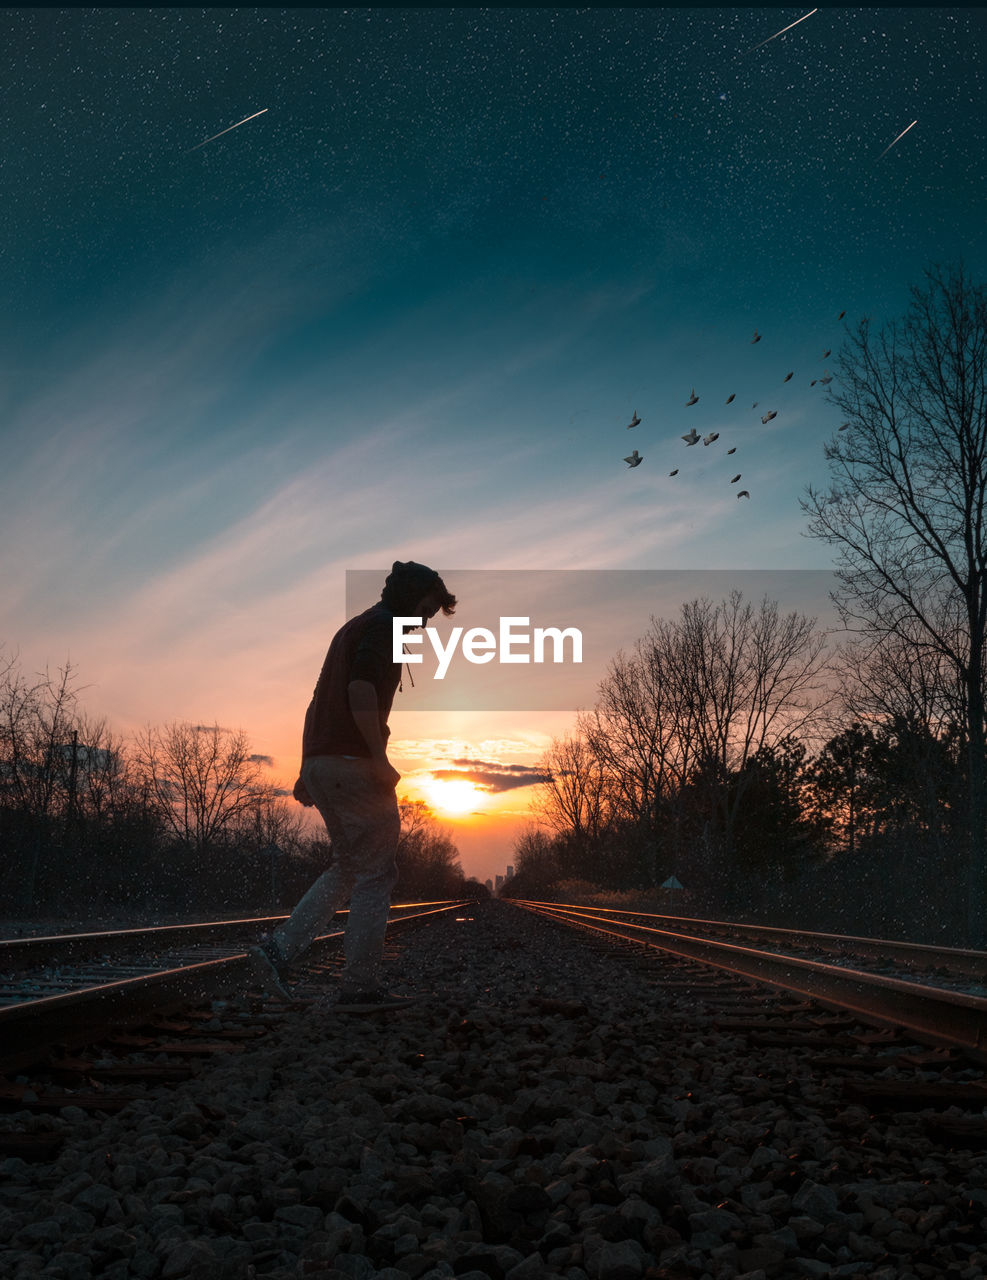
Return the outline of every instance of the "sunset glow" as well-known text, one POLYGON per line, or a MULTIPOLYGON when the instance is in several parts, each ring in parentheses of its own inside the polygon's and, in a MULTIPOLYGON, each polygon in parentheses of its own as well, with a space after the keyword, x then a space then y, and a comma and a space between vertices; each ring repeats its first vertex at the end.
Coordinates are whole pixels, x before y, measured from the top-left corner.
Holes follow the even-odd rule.
POLYGON ((452 816, 461 816, 483 805, 484 793, 467 779, 457 780, 433 779, 422 785, 430 804, 434 809, 440 813, 452 816))
POLYGON ((412 631, 387 726, 399 797, 424 801, 453 832, 466 875, 492 879, 514 861, 514 843, 540 816, 543 756, 593 708, 611 661, 693 599, 769 598, 836 628, 832 545, 805 535, 804 493, 830 489, 827 449, 856 440, 838 403, 841 351, 866 319, 875 329, 903 313, 928 264, 961 261, 977 282, 987 278, 981 127, 968 105, 982 97, 987 28, 983 6, 769 9, 702 7, 353 7, 208 9, 177 6, 5 7, 3 358, 0 364, 0 538, 9 549, 0 583, 0 657, 28 682, 71 665, 80 713, 125 745, 146 727, 176 723, 244 731, 264 779, 314 836, 325 824, 293 799, 306 710, 331 641, 342 624, 378 601, 392 562, 412 559, 437 569, 459 604, 412 631), (647 574, 682 574, 678 584, 643 580, 647 574))

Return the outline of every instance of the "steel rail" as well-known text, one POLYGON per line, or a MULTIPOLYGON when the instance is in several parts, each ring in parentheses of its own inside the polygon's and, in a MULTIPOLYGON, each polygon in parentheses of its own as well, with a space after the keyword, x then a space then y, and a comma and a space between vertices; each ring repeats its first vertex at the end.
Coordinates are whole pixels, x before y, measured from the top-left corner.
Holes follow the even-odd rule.
MULTIPOLYGON (((253 939, 274 928, 289 917, 280 915, 141 927, 136 928, 0 939, 0 973, 9 972, 12 966, 24 966, 46 961, 57 947, 59 959, 79 959, 103 954, 109 949, 123 949, 134 943, 143 946, 149 943, 168 947, 178 943, 241 941, 245 935, 253 939)), ((408 911, 419 908, 443 905, 446 900, 391 904, 390 911, 408 911)), ((345 917, 349 910, 344 908, 336 914, 345 917)))
MULTIPOLYGON (((97 1041, 111 1030, 144 1022, 149 1016, 212 1000, 256 987, 247 952, 238 952, 233 955, 90 986, 57 995, 41 997, 0 1008, 0 1066, 8 1070, 33 1063, 54 1045, 76 1047, 97 1041)), ((426 906, 430 908, 387 921, 389 935, 407 925, 462 908, 465 899, 439 904, 401 904, 426 906)), ((316 937, 305 959, 316 959, 334 948, 344 936, 343 929, 316 937)))
POLYGON ((793 945, 817 948, 839 954, 847 953, 926 968, 945 967, 951 975, 971 977, 987 984, 987 951, 949 947, 900 940, 838 934, 780 927, 602 907, 587 908, 584 904, 564 903, 543 903, 571 911, 594 912, 605 916, 627 916, 636 919, 659 920, 686 928, 697 928, 722 934, 755 936, 793 945))
POLYGON ((554 904, 515 899, 514 904, 544 917, 621 939, 647 943, 661 950, 809 998, 826 1007, 851 1012, 867 1024, 904 1029, 924 1043, 961 1047, 980 1061, 987 1061, 987 998, 936 988, 866 972, 733 944, 592 915, 583 908, 574 911, 554 904))

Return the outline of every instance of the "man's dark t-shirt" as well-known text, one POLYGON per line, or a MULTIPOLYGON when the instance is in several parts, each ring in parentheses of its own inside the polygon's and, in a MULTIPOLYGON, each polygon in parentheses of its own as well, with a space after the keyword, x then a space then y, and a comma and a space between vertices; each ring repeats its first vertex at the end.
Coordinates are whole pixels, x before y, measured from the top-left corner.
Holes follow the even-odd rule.
POLYGON ((392 648, 393 613, 379 602, 343 625, 333 638, 306 714, 303 735, 302 758, 326 755, 349 755, 370 758, 370 750, 355 722, 349 706, 348 685, 353 680, 364 680, 373 684, 376 691, 382 738, 385 742, 389 734, 387 720, 401 673, 401 663, 393 661, 392 648))

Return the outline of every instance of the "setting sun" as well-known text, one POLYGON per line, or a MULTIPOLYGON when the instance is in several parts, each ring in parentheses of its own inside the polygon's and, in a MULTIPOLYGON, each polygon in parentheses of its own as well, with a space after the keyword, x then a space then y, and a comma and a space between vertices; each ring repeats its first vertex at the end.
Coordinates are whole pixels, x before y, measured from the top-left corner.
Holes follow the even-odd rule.
POLYGON ((423 785, 429 801, 434 809, 450 815, 463 815, 476 808, 481 803, 484 793, 467 779, 457 780, 433 779, 423 785))

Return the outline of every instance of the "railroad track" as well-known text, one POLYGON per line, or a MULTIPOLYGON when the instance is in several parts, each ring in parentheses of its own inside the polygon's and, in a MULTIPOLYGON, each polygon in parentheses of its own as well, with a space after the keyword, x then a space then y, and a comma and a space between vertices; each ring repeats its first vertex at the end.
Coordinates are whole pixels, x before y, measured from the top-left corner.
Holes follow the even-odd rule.
MULTIPOLYGON (((937 1142, 959 1149, 987 1150, 987 1081, 984 1077, 987 1001, 975 995, 905 981, 729 943, 731 923, 512 899, 516 906, 568 932, 582 933, 601 954, 616 950, 619 964, 634 965, 646 976, 658 1001, 670 1001, 677 1020, 745 1041, 751 1050, 789 1062, 789 1071, 810 1072, 817 1088, 839 1094, 846 1103, 880 1114, 923 1112, 925 1133, 937 1142), (703 934, 655 927, 654 919, 683 926, 706 925, 703 934)), ((963 957, 952 969, 954 979, 967 970, 978 972, 985 953, 915 946, 926 953, 922 963, 933 965, 942 977, 948 955, 963 957)), ((818 935, 827 942, 823 950, 863 943, 854 954, 879 954, 880 940, 818 935)), ((773 936, 782 946, 793 931, 739 925, 749 935, 773 936)), ((813 934, 801 933, 804 946, 811 947, 813 934)))
MULTIPOLYGON (((462 1275, 481 1263, 489 1276, 526 1262, 525 1275, 603 1274, 820 1276, 973 1280, 980 1269, 987 1187, 984 1071, 961 1049, 926 1049, 906 1032, 868 1027, 857 1017, 721 966, 649 945, 605 919, 577 932, 560 913, 495 902, 431 913, 429 928, 388 942, 390 968, 428 998, 385 1020, 339 1022, 318 1005, 232 998, 105 1041, 73 1057, 55 1053, 18 1080, 0 1120, 0 1151, 32 1163, 11 1163, 7 1203, 16 1249, 0 1256, 12 1271, 20 1256, 38 1253, 57 1270, 62 1249, 93 1259, 93 1276, 105 1262, 104 1205, 121 1216, 120 1246, 137 1259, 137 1274, 151 1273, 150 1255, 177 1276, 185 1254, 214 1251, 217 1276, 236 1245, 238 1276, 343 1270, 368 1275, 385 1266, 423 1277, 438 1261, 462 1275), (99 1186, 80 1189, 80 1168, 99 1186)), ((296 995, 317 990, 319 964, 299 979, 296 995)))
POLYGON ((837 1012, 849 1013, 868 1025, 906 1032, 922 1044, 961 1049, 973 1060, 987 1063, 987 999, 982 993, 987 972, 987 952, 785 929, 517 899, 516 905, 535 914, 601 935, 629 941, 779 989, 837 1012))
MULTIPOLYGON (((278 916, 102 932, 82 933, 0 941, 0 1068, 8 1071, 35 1061, 54 1045, 69 1049, 95 1042, 115 1031, 161 1017, 176 1010, 193 1008, 254 987, 246 948, 286 917, 278 916)), ((388 935, 463 907, 461 900, 440 902, 393 904, 388 925, 388 935)), ((339 949, 344 931, 338 928, 317 938, 298 971, 313 977, 339 949)))

